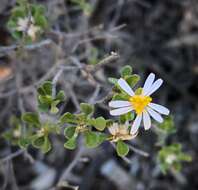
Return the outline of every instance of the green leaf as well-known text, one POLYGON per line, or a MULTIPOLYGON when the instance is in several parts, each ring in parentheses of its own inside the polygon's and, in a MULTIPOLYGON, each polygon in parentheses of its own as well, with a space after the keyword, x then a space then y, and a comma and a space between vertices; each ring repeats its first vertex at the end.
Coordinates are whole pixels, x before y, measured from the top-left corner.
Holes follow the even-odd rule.
POLYGON ((41 95, 38 96, 39 101, 43 104, 52 105, 50 104, 54 101, 53 100, 52 96, 48 95, 43 96, 41 95))
POLYGON ((94 106, 86 103, 81 103, 80 105, 81 111, 87 115, 89 115, 93 114, 94 110, 94 106))
POLYGON ((78 140, 74 137, 70 138, 64 145, 64 147, 70 150, 72 150, 76 148, 77 144, 76 140, 77 141, 78 140))
POLYGON ((45 92, 45 90, 41 87, 40 86, 37 90, 37 93, 43 96, 46 95, 45 92))
POLYGON ((65 99, 65 94, 63 90, 59 91, 56 97, 57 100, 64 101, 65 99))
POLYGON ((134 87, 140 79, 140 76, 135 74, 132 75, 127 77, 126 76, 126 80, 129 85, 129 86, 134 87))
POLYGON ((52 147, 51 146, 51 141, 50 143, 49 138, 50 137, 46 136, 44 138, 44 143, 41 148, 42 152, 45 153, 46 153, 50 151, 52 147))
POLYGON ((12 11, 12 17, 14 17, 18 19, 19 17, 24 18, 26 16, 26 12, 25 7, 15 7, 12 11))
POLYGON ((51 108, 50 111, 53 115, 54 114, 58 113, 59 109, 57 108, 57 104, 61 103, 60 102, 60 100, 55 100, 57 101, 53 101, 51 104, 51 108))
POLYGON ((37 113, 32 113, 28 112, 22 115, 22 119, 24 122, 38 126, 40 125, 40 121, 39 116, 37 113))
POLYGON ((85 139, 85 144, 87 148, 93 148, 97 146, 97 139, 98 137, 96 133, 94 132, 89 131, 84 133, 85 139))
POLYGON ((97 133, 97 137, 98 135, 97 140, 97 144, 98 146, 102 143, 107 139, 107 135, 103 133, 97 133))
POLYGON ((32 141, 32 145, 36 148, 40 148, 44 145, 45 139, 45 138, 46 137, 42 136, 41 137, 36 135, 35 136, 32 141))
POLYGON ((117 142, 116 147, 117 154, 120 156, 126 156, 128 154, 129 150, 129 149, 128 145, 124 143, 124 142, 120 140, 120 141, 117 142))
POLYGON ((107 120, 106 121, 106 127, 112 126, 114 122, 114 120, 109 119, 107 120))
POLYGON ((140 95, 141 94, 143 89, 141 88, 139 88, 135 90, 135 94, 138 95, 140 95))
POLYGON ((49 110, 49 106, 50 105, 46 104, 39 103, 38 108, 39 111, 42 112, 47 112, 49 110))
POLYGON ((129 65, 125 65, 127 66, 122 67, 121 72, 121 77, 124 78, 126 78, 124 77, 132 74, 132 67, 129 65))
POLYGON ((85 146, 88 148, 95 148, 101 144, 101 143, 105 141, 107 137, 106 134, 100 133, 98 132, 88 131, 84 133, 85 141, 85 146))
POLYGON ((75 115, 68 112, 65 113, 65 114, 61 116, 60 121, 61 124, 70 123, 72 124, 76 124, 77 122, 76 116, 75 115))
POLYGON ((35 17, 35 21, 36 25, 37 25, 44 29, 45 28, 47 27, 47 22, 46 18, 42 15, 36 15, 35 17))
POLYGON ((45 92, 45 94, 51 96, 52 94, 52 82, 51 81, 48 81, 44 82, 44 84, 42 86, 45 92))
POLYGON ((135 116, 133 112, 128 112, 128 113, 120 116, 119 119, 121 123, 125 123, 127 121, 132 121, 133 120, 135 116))
POLYGON ((108 80, 111 84, 116 85, 118 80, 118 79, 110 77, 109 76, 108 80))
POLYGON ((31 142, 29 138, 22 137, 24 138, 19 139, 18 143, 21 148, 27 148, 28 146, 31 142))
POLYGON ((76 127, 72 126, 69 126, 65 128, 64 131, 64 136, 68 139, 72 138, 73 137, 75 133, 76 127))
POLYGON ((114 94, 113 98, 111 99, 114 100, 128 100, 128 95, 120 94, 114 94))
POLYGON ((164 122, 160 124, 158 124, 158 127, 161 129, 165 132, 169 134, 176 132, 176 127, 175 129, 173 118, 171 116, 167 116, 164 120, 164 122))
POLYGON ((95 123, 94 126, 97 130, 102 131, 105 129, 106 125, 106 121, 103 117, 99 117, 95 119, 95 123))

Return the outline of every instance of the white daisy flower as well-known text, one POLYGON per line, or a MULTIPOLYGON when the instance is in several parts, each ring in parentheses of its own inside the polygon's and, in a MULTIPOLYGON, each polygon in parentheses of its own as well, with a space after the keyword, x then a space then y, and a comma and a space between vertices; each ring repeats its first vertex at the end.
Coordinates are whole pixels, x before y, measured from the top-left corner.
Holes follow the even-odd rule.
POLYGON ((109 127, 108 128, 109 131, 112 136, 111 139, 112 142, 117 142, 119 140, 130 140, 136 137, 137 135, 137 133, 133 135, 131 134, 130 134, 128 125, 126 124, 121 125, 117 123, 113 123, 113 125, 109 127))
POLYGON ((17 31, 23 32, 27 32, 27 35, 31 37, 33 41, 34 40, 36 39, 36 35, 41 29, 40 27, 36 26, 35 25, 34 18, 32 17, 30 18, 27 17, 23 18, 19 18, 17 24, 17 31))
POLYGON ((113 101, 109 102, 109 106, 116 109, 111 110, 110 113, 111 115, 116 116, 125 114, 131 111, 135 111, 137 115, 132 125, 130 133, 132 134, 136 134, 140 125, 142 120, 144 125, 145 130, 148 130, 151 126, 151 120, 150 116, 155 120, 160 123, 164 122, 163 121, 163 117, 159 114, 169 115, 169 110, 165 107, 158 104, 152 103, 152 100, 151 95, 162 85, 163 81, 162 79, 159 79, 154 82, 155 76, 155 74, 151 73, 147 78, 145 82, 142 91, 143 92, 139 95, 135 94, 134 92, 125 80, 121 78, 121 79, 118 80, 118 84, 130 97, 128 101, 118 100, 113 101))

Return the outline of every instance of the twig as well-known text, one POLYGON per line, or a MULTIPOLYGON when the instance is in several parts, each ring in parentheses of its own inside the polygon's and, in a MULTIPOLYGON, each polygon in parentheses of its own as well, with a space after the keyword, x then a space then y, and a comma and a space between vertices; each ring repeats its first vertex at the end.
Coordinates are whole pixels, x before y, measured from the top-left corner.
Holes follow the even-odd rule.
POLYGON ((23 149, 21 149, 17 151, 13 153, 12 153, 9 155, 5 157, 0 159, 0 165, 3 164, 5 163, 3 162, 6 162, 24 153, 26 151, 23 149))
POLYGON ((149 153, 146 152, 135 147, 130 144, 128 144, 129 148, 136 153, 140 155, 145 157, 149 157, 149 153))
POLYGON ((58 81, 59 78, 63 72, 63 69, 60 69, 53 79, 52 82, 52 97, 54 98, 56 94, 56 85, 58 81))
MULTIPOLYGON (((48 45, 52 43, 52 40, 48 39, 47 39, 45 40, 44 40, 40 42, 24 46, 24 49, 28 50, 32 50, 43 47, 44 46, 48 45)), ((15 45, 7 46, 0 46, 0 57, 4 56, 12 52, 13 51, 17 51, 18 49, 19 47, 20 49, 20 45, 16 44, 15 45)))
MULTIPOLYGON (((115 52, 111 52, 111 54, 99 62, 95 67, 91 69, 92 72, 96 72, 97 71, 102 67, 105 65, 107 65, 118 60, 120 58, 119 54, 118 54, 115 52)), ((87 69, 89 68, 88 66, 87 69)))
POLYGON ((78 150, 77 154, 76 154, 74 159, 73 160, 65 170, 62 174, 58 182, 58 184, 59 184, 66 179, 68 175, 75 166, 79 161, 81 157, 84 150, 84 148, 85 147, 81 146, 80 147, 78 150))

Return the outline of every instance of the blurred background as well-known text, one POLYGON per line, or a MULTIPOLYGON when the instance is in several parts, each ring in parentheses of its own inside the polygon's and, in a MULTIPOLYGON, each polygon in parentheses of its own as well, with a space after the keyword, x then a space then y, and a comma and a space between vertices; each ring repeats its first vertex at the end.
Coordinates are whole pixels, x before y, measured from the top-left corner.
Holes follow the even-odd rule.
POLYGON ((149 157, 145 157, 131 151, 128 157, 130 162, 117 157, 114 149, 108 142, 93 150, 86 149, 80 154, 78 150, 72 151, 67 150, 63 147, 64 137, 52 136, 53 149, 46 155, 35 149, 30 147, 28 153, 0 138, 0 190, 30 190, 69 189, 94 190, 197 190, 198 159, 197 155, 198 149, 198 87, 197 83, 198 77, 198 2, 194 0, 99 0, 82 1, 85 3, 80 5, 74 0, 33 0, 29 2, 45 5, 47 11, 46 15, 49 23, 49 27, 42 36, 32 45, 27 45, 24 50, 24 55, 21 60, 17 59, 15 42, 7 29, 7 23, 12 9, 15 5, 15 0, 0 0, 0 133, 13 128, 9 121, 11 116, 19 116, 26 111, 33 111, 37 110, 36 89, 43 81, 53 79, 60 70, 62 65, 74 66, 89 65, 95 65, 101 60, 112 52, 119 54, 119 59, 98 69, 93 75, 94 81, 90 81, 86 74, 78 70, 63 70, 57 82, 57 88, 64 89, 66 96, 66 101, 61 108, 62 113, 67 111, 74 112, 79 110, 79 102, 89 102, 96 103, 96 115, 102 115, 106 118, 110 117, 108 110, 107 103, 102 101, 108 94, 112 87, 107 81, 108 77, 119 77, 121 67, 130 64, 135 72, 145 79, 151 71, 164 80, 164 85, 154 96, 155 101, 167 106, 174 117, 176 132, 167 139, 169 143, 178 142, 182 144, 183 150, 192 156, 192 162, 184 163, 180 173, 168 172, 167 175, 162 174, 156 161, 156 153, 158 149, 155 143, 157 138, 152 129, 146 133, 140 132, 140 136, 133 141, 134 145, 149 153, 149 157), (64 187, 58 187, 57 183, 64 177, 64 187), (16 151, 16 155, 10 154, 16 151))

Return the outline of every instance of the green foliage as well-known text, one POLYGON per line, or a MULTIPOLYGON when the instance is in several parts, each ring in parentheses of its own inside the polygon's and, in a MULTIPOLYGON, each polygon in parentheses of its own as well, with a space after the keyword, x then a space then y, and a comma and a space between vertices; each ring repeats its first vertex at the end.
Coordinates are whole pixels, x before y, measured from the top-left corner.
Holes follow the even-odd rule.
POLYGON ((10 18, 9 19, 7 23, 7 26, 10 31, 12 36, 17 40, 21 40, 22 39, 27 43, 34 41, 35 41, 35 37, 38 37, 42 34, 47 27, 48 25, 47 20, 45 16, 45 8, 41 5, 35 4, 31 4, 26 0, 18 0, 16 6, 12 9, 10 18), (31 32, 29 32, 30 30, 33 32, 35 31, 35 36, 31 36, 31 32), (20 23, 21 20, 25 21, 26 19, 26 23, 25 25, 23 21, 23 24, 20 23), (24 28, 24 30, 18 28, 21 26, 25 27, 24 28), (37 29, 39 30, 35 30, 36 29, 37 29))
POLYGON ((106 139, 106 135, 98 132, 88 131, 84 133, 85 141, 85 146, 88 148, 94 148, 98 146, 106 139))
POLYGON ((60 119, 60 123, 63 124, 67 123, 72 124, 76 124, 77 123, 77 119, 75 115, 68 112, 67 112, 61 116, 60 119))
POLYGON ((59 122, 61 125, 68 124, 70 125, 65 128, 64 133, 65 137, 68 139, 65 144, 64 147, 70 149, 75 149, 76 147, 76 142, 80 134, 83 134, 85 146, 89 148, 93 148, 98 146, 106 139, 106 135, 102 133, 94 131, 92 131, 92 127, 99 131, 103 131, 105 129, 107 121, 102 117, 94 118, 92 116, 94 112, 94 106, 86 103, 81 103, 80 105, 81 113, 77 114, 73 114, 68 112, 64 114, 60 117, 59 122))
POLYGON ((52 93, 53 86, 51 81, 46 81, 37 89, 38 97, 38 105, 39 111, 44 112, 48 112, 48 111, 53 114, 59 113, 58 112, 59 110, 57 106, 59 106, 57 105, 63 101, 64 101, 65 97, 64 91, 59 91, 54 97, 52 93))
POLYGON ((72 126, 69 126, 65 128, 64 131, 64 136, 68 139, 72 138, 74 135, 76 131, 76 127, 72 126))
POLYGON ((93 118, 89 120, 88 119, 88 124, 95 127, 97 130, 102 131, 105 129, 106 125, 106 121, 103 117, 99 117, 95 119, 93 118))
POLYGON ((72 2, 79 6, 79 7, 84 13, 85 14, 89 16, 92 12, 93 9, 90 3, 87 2, 87 0, 69 0, 72 2))
POLYGON ((92 115, 94 111, 94 109, 93 105, 85 103, 81 103, 80 106, 82 112, 87 115, 92 115))
POLYGON ((124 78, 127 76, 131 75, 132 73, 132 67, 128 65, 124 66, 121 70, 121 77, 124 78))
POLYGON ((171 134, 172 134, 176 132, 176 128, 174 124, 173 117, 171 116, 167 116, 166 118, 165 116, 164 122, 160 124, 157 124, 157 128, 155 129, 157 136, 158 140, 157 141, 157 145, 163 146, 164 144, 165 146, 166 140, 171 134))
MULTIPOLYGON (((134 74, 132 73, 133 71, 132 67, 129 65, 127 65, 121 68, 121 76, 129 85, 129 86, 133 88, 139 81, 140 79, 139 75, 134 74)), ((124 92, 120 87, 117 82, 119 81, 117 80, 119 79, 110 77, 109 79, 108 77, 108 81, 112 84, 114 85, 114 90, 115 92, 113 96, 112 100, 128 100, 129 96, 129 95, 124 92)))
POLYGON ((176 143, 171 145, 162 147, 158 154, 158 160, 161 170, 164 174, 166 174, 168 170, 173 169, 177 171, 180 171, 182 167, 181 162, 184 161, 188 161, 188 162, 192 160, 191 156, 187 154, 182 152, 182 149, 181 144, 176 143))
POLYGON ((37 113, 28 113, 28 112, 22 115, 22 120, 27 123, 30 124, 37 126, 39 126, 40 125, 39 116, 37 113))
MULTIPOLYGON (((94 118, 94 105, 86 103, 81 103, 79 113, 73 113, 67 112, 63 114, 58 114, 59 110, 58 108, 59 104, 65 100, 65 95, 63 91, 58 91, 56 94, 51 81, 45 81, 37 90, 38 109, 35 113, 29 112, 24 113, 20 119, 13 117, 11 121, 12 128, 3 134, 4 138, 10 141, 13 145, 17 145, 24 149, 31 145, 45 153, 49 152, 52 148, 51 135, 59 135, 63 130, 66 141, 63 146, 70 150, 77 148, 79 138, 83 138, 84 145, 88 148, 95 148, 105 141, 110 141, 116 143, 116 149, 117 155, 122 157, 127 155, 129 152, 129 146, 124 142, 134 137, 129 133, 131 124, 134 120, 134 113, 130 112, 119 117, 119 121, 111 119, 106 119, 101 116, 94 118), (53 121, 42 121, 41 112, 44 112, 56 115, 53 121), (106 127, 109 131, 109 135, 106 134, 106 127), (109 128, 114 126, 116 128, 109 128), (120 128, 124 126, 127 128, 120 128), (62 126, 64 129, 60 130, 62 126)), ((158 154, 158 161, 162 172, 166 173, 169 169, 180 170, 182 161, 190 161, 192 157, 182 152, 180 144, 173 144, 169 146, 164 146, 166 138, 175 131, 174 123, 172 117, 166 117, 163 123, 158 125, 156 132, 159 140, 158 145, 161 145, 162 147, 158 154)), ((138 75, 132 73, 133 71, 130 65, 126 65, 121 70, 121 77, 125 79, 130 86, 133 87, 137 84, 140 79, 138 75)), ((117 85, 118 79, 114 78, 109 78, 109 82, 113 84, 113 95, 112 100, 128 100, 129 96, 117 85)), ((19 17, 26 15, 26 7, 20 2, 13 14, 19 17), (22 12, 21 9, 25 9, 22 12)), ((44 14, 45 10, 41 7, 31 5, 32 15, 37 15, 44 14)), ((143 88, 137 88, 135 91, 136 94, 141 94, 143 88)), ((43 22, 41 18, 40 22, 43 22)))
POLYGON ((77 141, 76 137, 73 137, 69 139, 69 141, 68 139, 64 145, 64 147, 70 150, 71 150, 75 149, 77 145, 77 141))
POLYGON ((116 145, 116 150, 118 155, 121 156, 126 156, 128 154, 129 150, 129 148, 127 144, 120 140, 119 140, 116 145))
POLYGON ((120 123, 124 124, 125 123, 128 121, 130 121, 134 120, 135 116, 134 113, 130 112, 129 112, 126 114, 122 115, 119 117, 120 123))
POLYGON ((164 120, 164 122, 160 124, 158 124, 158 128, 162 130, 163 130, 164 133, 171 134, 176 132, 176 127, 175 129, 173 118, 171 116, 167 116, 164 120))

